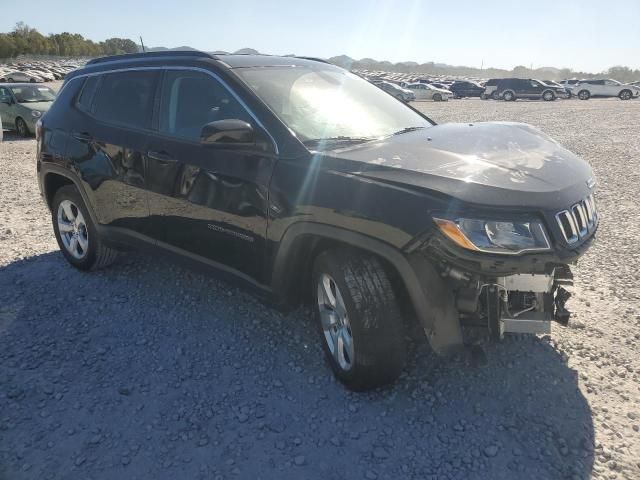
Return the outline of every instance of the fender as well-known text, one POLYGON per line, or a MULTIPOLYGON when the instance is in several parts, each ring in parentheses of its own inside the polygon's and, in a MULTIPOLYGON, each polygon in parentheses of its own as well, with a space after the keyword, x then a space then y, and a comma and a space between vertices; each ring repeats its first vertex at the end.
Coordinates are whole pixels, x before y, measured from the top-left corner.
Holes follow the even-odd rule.
POLYGON ((350 245, 370 252, 379 256, 388 262, 395 270, 404 284, 415 311, 434 351, 440 354, 447 354, 457 351, 462 345, 462 336, 458 313, 452 292, 440 277, 427 259, 418 254, 406 255, 400 250, 386 243, 363 234, 323 224, 301 222, 290 226, 285 232, 274 260, 271 290, 278 295, 284 295, 293 285, 296 280, 290 273, 297 254, 306 237, 324 238, 350 245))

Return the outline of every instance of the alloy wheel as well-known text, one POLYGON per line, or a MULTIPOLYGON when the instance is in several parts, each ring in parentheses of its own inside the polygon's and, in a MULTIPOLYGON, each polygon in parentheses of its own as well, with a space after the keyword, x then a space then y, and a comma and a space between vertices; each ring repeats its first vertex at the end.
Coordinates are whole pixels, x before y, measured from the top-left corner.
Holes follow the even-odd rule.
POLYGON ((348 317, 346 308, 343 297, 334 279, 329 274, 322 274, 318 280, 317 291, 317 299, 322 329, 330 352, 333 357, 342 370, 349 371, 353 366, 355 358, 352 332, 348 317))
POLYGON ((625 90, 620 94, 620 98, 623 100, 628 100, 631 98, 631 94, 630 92, 625 90))
POLYGON ((59 234, 66 251, 75 258, 79 260, 83 258, 87 255, 89 244, 88 231, 86 223, 81 211, 71 200, 64 200, 58 205, 57 220, 59 234))

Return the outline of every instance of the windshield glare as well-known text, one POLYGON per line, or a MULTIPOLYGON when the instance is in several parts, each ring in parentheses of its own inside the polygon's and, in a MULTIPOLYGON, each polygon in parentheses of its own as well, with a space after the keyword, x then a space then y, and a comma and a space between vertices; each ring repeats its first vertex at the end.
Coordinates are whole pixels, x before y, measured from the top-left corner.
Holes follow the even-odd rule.
POLYGON ((22 86, 20 87, 12 87, 12 91, 18 103, 50 102, 55 101, 55 92, 48 87, 28 86, 22 86))
POLYGON ((303 142, 314 140, 344 138, 370 139, 388 136, 408 128, 425 127, 432 126, 428 121, 382 90, 357 76, 337 68, 327 66, 323 68, 299 67, 273 67, 250 69, 240 69, 234 70, 272 110, 303 142))

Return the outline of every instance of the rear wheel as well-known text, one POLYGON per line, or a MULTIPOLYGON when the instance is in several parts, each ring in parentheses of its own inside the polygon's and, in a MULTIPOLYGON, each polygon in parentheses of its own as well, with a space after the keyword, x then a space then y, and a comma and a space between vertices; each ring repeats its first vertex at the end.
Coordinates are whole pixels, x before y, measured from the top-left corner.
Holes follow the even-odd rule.
POLYGON ((405 358, 404 327, 399 308, 388 277, 380 262, 376 257, 346 249, 335 249, 320 254, 316 260, 313 269, 313 295, 316 301, 316 321, 326 357, 336 377, 350 389, 357 391, 367 390, 392 382, 401 374, 405 358))
POLYGON ((68 185, 61 188, 56 192, 52 204, 52 220, 56 239, 61 250, 67 261, 80 270, 87 270, 103 268, 114 262, 118 252, 104 245, 92 221, 82 198, 75 186, 68 185))
POLYGON ((580 100, 587 100, 589 99, 591 95, 589 91, 587 90, 580 90, 577 95, 580 100))
POLYGON ((510 91, 507 91, 503 93, 503 99, 506 101, 515 101, 516 97, 514 92, 510 91))
POLYGON ((25 121, 22 118, 18 117, 15 122, 16 128, 17 133, 22 137, 27 137, 31 134, 27 126, 25 121))
POLYGON ((619 98, 622 100, 628 100, 632 98, 632 93, 630 90, 624 89, 626 90, 621 91, 619 95, 619 98))
POLYGON ((30 83, 36 83, 36 79, 32 79, 34 78, 30 79, 30 83))
POLYGON ((14 79, 10 77, 6 80, 10 83, 13 83, 14 81, 14 79))
POLYGON ((437 102, 442 101, 442 95, 438 93, 435 93, 432 98, 433 100, 433 101, 437 102))
POLYGON ((554 101, 556 98, 554 92, 550 91, 545 91, 542 96, 543 100, 548 101, 554 101))

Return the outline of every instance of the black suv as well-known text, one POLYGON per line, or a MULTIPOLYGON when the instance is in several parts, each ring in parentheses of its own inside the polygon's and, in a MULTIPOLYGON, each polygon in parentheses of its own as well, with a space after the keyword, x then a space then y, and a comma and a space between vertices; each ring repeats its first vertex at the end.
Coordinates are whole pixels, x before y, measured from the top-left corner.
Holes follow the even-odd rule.
POLYGON ((539 80, 533 79, 524 79, 510 78, 501 80, 497 86, 496 95, 506 101, 514 101, 519 98, 528 99, 542 99, 546 101, 552 101, 558 98, 567 98, 566 90, 560 86, 550 86, 539 80))
POLYGON ((484 93, 485 89, 484 87, 474 82, 470 81, 455 81, 449 88, 454 95, 454 98, 473 97, 480 97, 484 93))
POLYGON ((333 372, 349 387, 360 391, 394 380, 404 368, 406 332, 424 331, 435 352, 479 353, 464 346, 462 324, 485 327, 497 340, 506 332, 548 332, 551 319, 567 321, 563 284, 571 281, 569 267, 591 244, 597 224, 591 169, 587 164, 534 127, 517 123, 435 124, 432 120, 348 71, 315 59, 251 55, 211 55, 199 52, 159 52, 98 59, 69 74, 54 104, 37 125, 37 166, 40 189, 52 213, 53 228, 62 253, 73 266, 86 271, 112 264, 119 249, 150 247, 208 267, 242 283, 275 304, 286 308, 306 300, 313 305, 320 339, 333 372))

